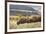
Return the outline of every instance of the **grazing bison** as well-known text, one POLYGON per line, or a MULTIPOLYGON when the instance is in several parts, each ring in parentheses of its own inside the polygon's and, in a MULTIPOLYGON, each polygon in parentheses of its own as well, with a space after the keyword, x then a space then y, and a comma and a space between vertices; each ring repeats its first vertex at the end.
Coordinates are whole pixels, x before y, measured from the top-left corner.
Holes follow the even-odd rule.
POLYGON ((20 24, 29 23, 36 22, 40 22, 41 21, 41 17, 39 16, 31 16, 31 18, 22 18, 17 22, 18 26, 20 24))

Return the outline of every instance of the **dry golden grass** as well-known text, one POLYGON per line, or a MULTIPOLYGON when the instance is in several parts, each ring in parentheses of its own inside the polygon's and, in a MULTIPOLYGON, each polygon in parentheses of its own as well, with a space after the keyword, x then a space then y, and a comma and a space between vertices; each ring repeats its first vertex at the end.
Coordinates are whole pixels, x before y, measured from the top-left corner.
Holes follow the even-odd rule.
POLYGON ((28 23, 20 24, 18 25, 14 23, 16 22, 12 23, 14 22, 10 23, 10 29, 18 29, 29 28, 37 28, 41 27, 41 23, 40 22, 36 22, 28 23))
POLYGON ((17 21, 22 18, 29 18, 27 17, 32 18, 31 16, 26 17, 24 16, 10 16, 10 18, 14 18, 15 19, 11 19, 9 22, 10 26, 10 29, 20 29, 31 28, 37 28, 41 27, 41 22, 37 22, 27 23, 17 25, 17 21))

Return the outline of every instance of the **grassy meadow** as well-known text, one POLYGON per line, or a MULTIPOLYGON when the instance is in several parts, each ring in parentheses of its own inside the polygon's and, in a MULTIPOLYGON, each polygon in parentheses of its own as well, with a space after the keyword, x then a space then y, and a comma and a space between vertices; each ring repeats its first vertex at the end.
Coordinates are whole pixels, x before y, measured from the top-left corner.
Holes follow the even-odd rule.
MULTIPOLYGON (((41 22, 37 22, 27 23, 17 25, 17 21, 21 19, 22 18, 28 18, 28 15, 27 17, 21 16, 10 16, 10 20, 9 23, 10 27, 9 25, 10 29, 20 29, 31 28, 37 28, 41 27, 41 22), (13 18, 13 19, 12 20, 12 18, 13 18)), ((29 16, 29 18, 32 18, 32 16, 29 16)))

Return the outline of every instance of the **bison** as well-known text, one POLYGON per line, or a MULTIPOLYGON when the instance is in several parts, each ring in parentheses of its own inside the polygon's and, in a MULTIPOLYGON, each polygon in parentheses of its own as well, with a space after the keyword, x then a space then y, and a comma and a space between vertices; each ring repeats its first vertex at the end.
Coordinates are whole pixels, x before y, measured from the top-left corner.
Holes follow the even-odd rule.
POLYGON ((31 18, 21 18, 17 23, 17 25, 27 23, 39 22, 41 21, 41 16, 31 16, 31 18))

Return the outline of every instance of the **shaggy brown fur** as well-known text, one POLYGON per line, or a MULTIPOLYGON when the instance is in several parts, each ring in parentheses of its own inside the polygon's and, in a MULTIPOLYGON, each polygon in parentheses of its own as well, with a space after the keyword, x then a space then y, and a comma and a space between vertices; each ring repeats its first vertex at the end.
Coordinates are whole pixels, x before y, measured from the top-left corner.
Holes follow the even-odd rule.
POLYGON ((31 16, 33 17, 28 19, 27 17, 27 19, 25 18, 20 19, 17 23, 19 25, 20 24, 29 23, 36 22, 40 22, 41 21, 41 17, 39 16, 31 16))

